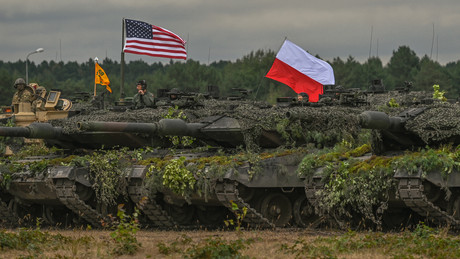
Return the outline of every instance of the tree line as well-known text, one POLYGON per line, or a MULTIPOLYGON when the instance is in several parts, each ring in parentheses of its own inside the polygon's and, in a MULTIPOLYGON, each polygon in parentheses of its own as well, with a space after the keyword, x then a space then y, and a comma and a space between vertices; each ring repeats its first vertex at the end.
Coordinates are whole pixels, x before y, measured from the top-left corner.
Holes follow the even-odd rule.
MULTIPOLYGON (((227 96, 233 94, 235 88, 243 88, 251 91, 251 96, 255 99, 274 103, 277 97, 284 96, 295 96, 294 92, 285 85, 264 77, 273 63, 276 53, 271 50, 256 50, 233 62, 229 61, 218 61, 207 65, 190 59, 185 62, 172 60, 168 63, 164 64, 160 62, 149 64, 141 60, 128 62, 124 67, 125 80, 124 91, 127 97, 133 96, 136 92, 135 83, 144 78, 148 85, 148 90, 154 93, 159 89, 168 89, 177 88, 183 91, 194 92, 206 92, 209 85, 218 86, 221 96, 227 96)), ((412 82, 414 90, 433 91, 433 84, 440 85, 442 91, 446 92, 445 96, 449 98, 457 98, 460 93, 460 89, 456 86, 460 85, 460 61, 450 62, 444 66, 426 56, 418 57, 415 52, 407 46, 401 46, 394 51, 388 63, 384 66, 379 57, 371 57, 362 64, 350 56, 345 60, 338 57, 329 62, 334 70, 336 85, 340 85, 346 88, 357 88, 365 90, 370 86, 370 82, 375 79, 382 79, 387 91, 403 86, 407 82, 412 82)), ((47 89, 59 89, 63 91, 63 96, 70 97, 79 92, 85 92, 92 93, 94 86, 94 61, 90 59, 85 63, 45 61, 37 64, 31 61, 28 65, 29 82, 35 82, 47 89)), ((16 62, 0 62, 0 105, 11 105, 11 99, 15 91, 13 84, 16 78, 25 76, 25 61, 20 60, 16 62)), ((121 75, 119 62, 106 58, 100 64, 108 76, 111 82, 112 94, 106 94, 111 101, 118 100, 120 93, 121 75)), ((98 93, 106 91, 104 86, 97 86, 98 93)))

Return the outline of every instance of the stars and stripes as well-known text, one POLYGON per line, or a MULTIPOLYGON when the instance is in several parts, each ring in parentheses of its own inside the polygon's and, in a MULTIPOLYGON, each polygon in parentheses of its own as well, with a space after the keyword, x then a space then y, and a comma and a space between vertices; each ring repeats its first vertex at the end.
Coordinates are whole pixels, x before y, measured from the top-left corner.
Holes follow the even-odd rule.
POLYGON ((174 33, 166 29, 140 21, 128 19, 125 19, 126 35, 123 52, 135 54, 176 59, 186 59, 187 55, 185 47, 185 41, 174 33))

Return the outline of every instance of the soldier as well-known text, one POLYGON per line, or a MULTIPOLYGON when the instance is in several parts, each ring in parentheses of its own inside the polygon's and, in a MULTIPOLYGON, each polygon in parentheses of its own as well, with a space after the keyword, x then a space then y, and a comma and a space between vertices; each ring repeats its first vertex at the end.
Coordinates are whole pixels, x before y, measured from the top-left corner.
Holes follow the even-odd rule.
POLYGON ((179 99, 180 99, 180 94, 182 93, 178 90, 180 89, 175 88, 171 89, 168 93, 171 101, 173 101, 179 99))
POLYGON ((297 97, 297 101, 298 105, 303 106, 308 104, 309 102, 309 98, 308 94, 307 94, 303 92, 299 93, 297 97))
POLYGON ((32 103, 32 109, 34 112, 38 110, 42 111, 46 110, 45 107, 46 101, 45 97, 47 92, 45 88, 42 86, 37 86, 36 90, 35 99, 32 103))
POLYGON ((155 107, 155 99, 153 94, 147 91, 147 85, 145 80, 141 80, 137 83, 136 87, 138 91, 138 92, 133 98, 133 104, 135 109, 138 109, 148 107, 155 107))
POLYGON ((22 78, 17 78, 14 84, 14 88, 18 89, 17 90, 13 97, 12 101, 12 105, 17 104, 21 102, 27 102, 31 103, 34 99, 34 91, 31 87, 27 86, 25 80, 22 78))
POLYGON ((193 100, 188 99, 190 98, 186 98, 182 95, 185 93, 181 92, 178 88, 173 88, 168 92, 169 96, 169 105, 180 108, 189 108, 193 106, 193 100))

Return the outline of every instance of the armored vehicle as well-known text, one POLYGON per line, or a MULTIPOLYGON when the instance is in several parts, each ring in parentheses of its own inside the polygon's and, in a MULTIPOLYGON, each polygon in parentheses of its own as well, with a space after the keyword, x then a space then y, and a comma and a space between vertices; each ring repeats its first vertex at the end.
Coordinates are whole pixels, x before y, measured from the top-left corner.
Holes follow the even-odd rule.
POLYGON ((136 206, 143 211, 143 224, 161 227, 169 227, 199 224, 210 225, 222 225, 234 212, 244 215, 244 223, 251 227, 308 226, 315 218, 304 193, 304 182, 296 176, 297 166, 304 155, 326 146, 330 146, 345 139, 354 139, 358 133, 356 115, 362 110, 351 107, 279 107, 252 101, 204 100, 203 108, 178 110, 172 107, 114 112, 100 111, 45 123, 34 123, 25 127, 0 127, 0 135, 43 139, 49 146, 62 148, 61 154, 54 158, 28 157, 8 162, 2 172, 9 188, 2 188, 2 214, 11 224, 22 217, 21 212, 27 212, 46 219, 51 224, 70 224, 79 219, 98 227, 105 225, 107 214, 114 213, 115 205, 121 203, 132 209, 136 206), (106 190, 102 181, 110 180, 114 189, 106 190), (296 116, 285 117, 287 110, 296 116), (106 167, 94 164, 95 159, 106 167), (112 152, 117 152, 117 157, 111 157, 112 152), (112 176, 107 172, 119 172, 112 176))
POLYGON ((123 112, 112 112, 105 110, 95 110, 60 120, 53 120, 46 123, 34 123, 22 128, 8 127, 0 128, 0 135, 5 136, 43 139, 48 147, 60 148, 55 158, 31 157, 27 155, 6 161, 2 170, 5 186, 2 190, 2 213, 9 222, 15 222, 22 217, 21 212, 27 212, 46 219, 51 224, 68 224, 80 219, 97 227, 106 225, 106 216, 116 210, 116 204, 123 203, 130 209, 139 208, 143 213, 143 224, 161 227, 168 227, 200 224, 209 225, 221 225, 233 212, 243 216, 245 224, 251 227, 307 226, 318 221, 305 191, 305 182, 296 175, 303 157, 339 143, 353 143, 360 133, 359 114, 368 108, 369 103, 359 101, 359 105, 342 105, 336 102, 317 105, 269 105, 265 103, 235 98, 230 100, 206 98, 194 107, 179 109, 171 105, 159 106, 155 109, 127 110, 123 112))
MULTIPOLYGON (((448 158, 452 157, 452 161, 456 161, 456 149, 447 148, 450 146, 458 146, 460 142, 459 126, 457 116, 459 109, 457 104, 441 103, 433 106, 406 110, 397 116, 390 117, 378 112, 366 112, 361 115, 361 126, 368 128, 376 129, 380 137, 375 139, 375 150, 379 153, 398 150, 418 150, 424 147, 437 148, 446 152, 448 158)), ((449 165, 448 161, 441 160, 444 153, 436 154, 440 159, 430 160, 429 153, 425 153, 425 162, 416 163, 417 169, 397 168, 394 177, 398 182, 398 190, 400 197, 409 208, 432 221, 444 225, 449 225, 455 228, 460 228, 460 172, 457 167, 449 165), (423 163, 434 163, 439 163, 435 166, 427 166, 423 163)))
POLYGON ((307 179, 306 190, 307 199, 315 206, 317 213, 324 215, 339 211, 342 218, 354 219, 356 226, 365 224, 366 220, 381 226, 400 228, 421 221, 438 226, 448 226, 454 229, 460 228, 460 171, 458 166, 459 124, 457 117, 459 110, 458 104, 436 103, 407 109, 394 116, 390 116, 382 112, 374 111, 365 111, 358 116, 361 128, 372 129, 372 148, 363 148, 360 152, 352 151, 331 158, 323 155, 324 162, 317 162, 312 166, 318 170, 304 170, 307 179), (343 202, 340 204, 331 200, 332 197, 343 202))
MULTIPOLYGON (((14 99, 11 106, 5 106, 1 109, 3 113, 0 116, 0 123, 4 125, 10 123, 11 121, 17 126, 26 126, 34 122, 47 122, 53 120, 67 118, 72 107, 72 103, 69 99, 61 98, 61 91, 52 89, 48 92, 44 87, 32 82, 30 85, 26 86, 26 90, 32 94, 33 102, 23 101, 13 98, 14 99)), ((15 146, 5 145, 3 154, 9 155, 14 154, 15 146)))

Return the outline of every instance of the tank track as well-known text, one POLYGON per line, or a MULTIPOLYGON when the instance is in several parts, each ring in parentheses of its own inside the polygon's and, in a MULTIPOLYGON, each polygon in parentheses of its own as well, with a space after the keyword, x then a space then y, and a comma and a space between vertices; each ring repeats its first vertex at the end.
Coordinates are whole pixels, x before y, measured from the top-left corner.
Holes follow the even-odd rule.
POLYGON ((102 227, 104 217, 98 212, 79 198, 78 194, 76 192, 76 186, 74 181, 66 179, 58 179, 55 183, 56 193, 58 198, 65 206, 71 210, 77 215, 89 222, 92 226, 97 227, 102 227))
POLYGON ((305 193, 308 201, 314 209, 314 214, 318 215, 318 219, 311 223, 310 227, 315 228, 319 227, 319 225, 327 221, 331 221, 331 217, 328 215, 322 215, 319 210, 318 205, 319 200, 316 194, 318 191, 323 189, 324 185, 321 181, 322 177, 313 177, 313 178, 310 182, 305 184, 305 193))
POLYGON ((424 187, 420 178, 403 178, 399 180, 398 190, 399 190, 400 197, 407 206, 420 215, 436 222, 440 224, 447 224, 456 229, 460 229, 460 220, 458 220, 430 202, 424 193, 424 187))
POLYGON ((221 204, 228 208, 232 211, 232 202, 236 204, 240 209, 246 207, 247 209, 247 213, 243 220, 244 222, 248 223, 250 227, 267 228, 276 228, 274 224, 270 222, 267 218, 263 217, 263 215, 258 212, 242 199, 239 195, 237 188, 238 183, 234 181, 225 181, 223 182, 217 182, 216 185, 215 190, 217 197, 221 204))
POLYGON ((323 185, 321 182, 321 178, 313 178, 309 183, 305 185, 305 192, 308 200, 313 207, 316 207, 317 205, 318 200, 317 199, 316 192, 322 189, 323 189, 323 185))
POLYGON ((135 182, 131 181, 128 187, 128 193, 131 199, 137 206, 147 217, 150 221, 149 220, 149 224, 160 227, 173 227, 178 225, 169 214, 158 204, 155 201, 152 196, 149 198, 147 191, 140 180, 135 182))
POLYGON ((17 226, 19 221, 19 219, 16 215, 9 207, 5 202, 1 201, 0 202, 0 217, 1 221, 3 221, 5 225, 17 226))

